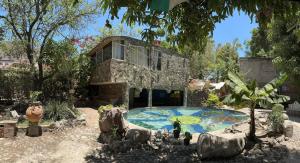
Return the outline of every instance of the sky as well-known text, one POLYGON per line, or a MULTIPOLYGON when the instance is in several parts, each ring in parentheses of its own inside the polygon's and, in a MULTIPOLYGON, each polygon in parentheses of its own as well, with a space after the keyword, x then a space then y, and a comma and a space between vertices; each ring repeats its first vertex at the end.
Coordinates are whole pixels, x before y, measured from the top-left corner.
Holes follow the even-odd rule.
MULTIPOLYGON (((213 32, 213 38, 215 42, 215 45, 222 44, 224 44, 228 42, 232 42, 234 39, 238 39, 243 46, 243 49, 239 49, 239 54, 241 58, 245 55, 245 51, 246 49, 244 45, 244 42, 251 39, 251 30, 259 25, 253 21, 252 23, 251 20, 249 16, 248 16, 243 12, 241 12, 235 11, 233 15, 233 16, 229 17, 223 21, 219 23, 217 23, 214 31, 213 32)), ((102 16, 97 18, 94 22, 89 24, 90 25, 86 28, 87 29, 82 31, 82 34, 91 36, 100 34, 99 33, 99 29, 103 27, 104 27, 106 19, 110 18, 108 14, 106 14, 102 16)), ((121 24, 121 20, 119 19, 115 19, 109 22, 114 26, 121 24)), ((120 19, 126 10, 121 10, 119 13, 120 19)), ((123 24, 124 28, 131 29, 125 25, 127 24, 123 24)), ((143 28, 143 26, 135 26, 138 28, 143 28)))

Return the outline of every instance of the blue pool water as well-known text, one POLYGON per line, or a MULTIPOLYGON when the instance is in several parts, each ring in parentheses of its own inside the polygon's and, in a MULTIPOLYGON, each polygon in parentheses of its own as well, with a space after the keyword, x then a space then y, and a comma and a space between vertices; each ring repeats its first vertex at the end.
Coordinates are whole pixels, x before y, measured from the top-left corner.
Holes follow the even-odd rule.
POLYGON ((167 129, 170 133, 173 129, 173 121, 177 119, 181 121, 182 130, 183 132, 187 131, 193 133, 202 133, 216 130, 225 128, 245 120, 249 117, 244 113, 228 110, 219 109, 211 108, 188 107, 155 107, 151 108, 139 108, 133 109, 128 112, 125 117, 130 123, 150 129, 155 130, 160 130, 167 129))

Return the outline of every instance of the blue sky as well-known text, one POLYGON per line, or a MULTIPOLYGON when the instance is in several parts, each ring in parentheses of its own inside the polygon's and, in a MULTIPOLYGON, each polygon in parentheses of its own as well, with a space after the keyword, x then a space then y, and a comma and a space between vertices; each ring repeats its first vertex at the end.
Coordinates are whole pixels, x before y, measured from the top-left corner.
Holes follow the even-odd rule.
MULTIPOLYGON (((251 37, 251 30, 259 25, 255 23, 255 19, 251 24, 251 20, 249 16, 242 12, 235 11, 233 16, 229 17, 220 23, 216 24, 216 27, 213 33, 213 37, 216 45, 220 43, 221 44, 223 44, 227 42, 231 42, 235 39, 237 38, 240 42, 243 45, 245 41, 250 39, 251 37)), ((87 35, 95 35, 99 34, 99 29, 104 26, 106 19, 110 19, 109 18, 108 14, 105 14, 105 15, 98 18, 92 23, 88 25, 90 26, 83 31, 82 30, 82 34, 87 35)), ((122 21, 118 19, 115 19, 115 20, 111 22, 113 26, 119 25, 122 21)), ((245 53, 245 48, 246 47, 242 46, 245 47, 244 48, 239 50, 239 55, 244 57, 245 53)), ((120 19, 125 11, 123 10, 122 10, 119 13, 120 19)), ((125 28, 130 28, 125 25, 124 23, 124 25, 125 28)), ((139 28, 144 28, 142 27, 136 26, 139 28)))

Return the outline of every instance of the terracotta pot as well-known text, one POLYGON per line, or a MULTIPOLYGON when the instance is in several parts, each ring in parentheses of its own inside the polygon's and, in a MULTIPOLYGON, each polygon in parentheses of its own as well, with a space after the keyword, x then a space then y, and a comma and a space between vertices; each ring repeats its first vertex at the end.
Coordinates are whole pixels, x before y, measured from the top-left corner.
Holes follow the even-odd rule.
POLYGON ((29 121, 33 123, 38 123, 41 119, 43 115, 43 108, 41 104, 39 103, 32 103, 34 104, 29 104, 31 105, 27 108, 26 112, 26 116, 29 121))

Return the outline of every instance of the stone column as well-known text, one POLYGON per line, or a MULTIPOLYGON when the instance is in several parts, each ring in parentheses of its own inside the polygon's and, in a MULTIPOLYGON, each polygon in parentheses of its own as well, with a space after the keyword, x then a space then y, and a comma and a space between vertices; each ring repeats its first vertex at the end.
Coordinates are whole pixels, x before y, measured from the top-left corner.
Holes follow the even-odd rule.
POLYGON ((187 96, 188 90, 186 86, 184 89, 183 102, 183 106, 186 107, 187 105, 187 96))
POLYGON ((152 107, 152 90, 151 87, 148 91, 148 107, 152 107))

